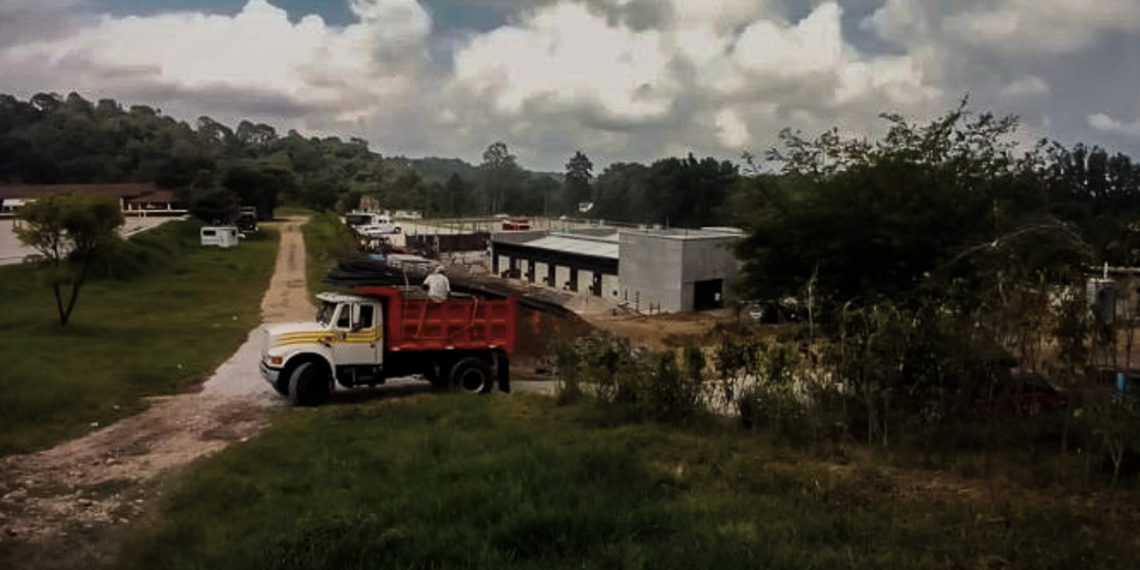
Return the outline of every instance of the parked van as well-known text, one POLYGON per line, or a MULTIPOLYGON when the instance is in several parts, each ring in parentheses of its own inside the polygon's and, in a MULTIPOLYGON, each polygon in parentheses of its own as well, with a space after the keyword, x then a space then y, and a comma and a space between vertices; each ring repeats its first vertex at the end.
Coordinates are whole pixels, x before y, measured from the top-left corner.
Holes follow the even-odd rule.
POLYGON ((201 246, 215 246, 225 248, 234 247, 239 244, 239 231, 237 227, 233 226, 207 226, 200 229, 201 246))

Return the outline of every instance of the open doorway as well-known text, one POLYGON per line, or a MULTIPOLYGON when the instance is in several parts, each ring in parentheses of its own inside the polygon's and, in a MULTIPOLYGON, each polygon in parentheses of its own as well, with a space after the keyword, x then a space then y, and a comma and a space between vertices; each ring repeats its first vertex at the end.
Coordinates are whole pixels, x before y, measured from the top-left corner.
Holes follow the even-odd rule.
POLYGON ((721 308, 724 306, 723 292, 723 279, 714 279, 716 280, 697 281, 694 285, 694 295, 693 310, 700 311, 721 308))

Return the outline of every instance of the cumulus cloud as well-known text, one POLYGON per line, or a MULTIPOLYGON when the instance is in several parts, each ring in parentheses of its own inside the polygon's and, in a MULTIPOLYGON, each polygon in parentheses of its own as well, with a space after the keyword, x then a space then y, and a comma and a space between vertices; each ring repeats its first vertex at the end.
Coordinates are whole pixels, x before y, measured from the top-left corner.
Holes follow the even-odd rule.
POLYGON ((428 15, 415 0, 353 0, 350 7, 360 21, 342 28, 327 26, 319 16, 306 16, 293 24, 285 12, 263 0, 251 0, 234 16, 181 12, 142 17, 103 17, 96 23, 63 37, 25 43, 0 52, 0 66, 22 83, 91 91, 102 95, 106 90, 127 98, 140 93, 179 93, 224 104, 226 97, 211 96, 245 93, 244 99, 265 99, 268 104, 263 116, 282 108, 305 109, 344 121, 379 112, 382 106, 413 92, 431 25, 428 15))
POLYGON ((592 141, 595 129, 629 132, 647 128, 662 129, 677 142, 699 152, 736 152, 755 142, 753 132, 775 132, 787 122, 814 129, 840 112, 852 123, 868 125, 884 110, 927 103, 940 98, 942 91, 931 79, 923 61, 909 55, 867 55, 847 42, 842 27, 842 10, 836 2, 823 2, 798 21, 786 21, 781 14, 762 2, 691 3, 674 0, 659 29, 636 30, 602 10, 590 10, 586 5, 566 2, 532 10, 511 24, 474 38, 455 52, 455 75, 448 84, 448 116, 474 115, 483 119, 485 128, 522 136, 535 123, 569 117, 582 140, 592 141))
POLYGON ((594 110, 605 116, 633 121, 659 118, 668 113, 677 89, 666 68, 669 59, 659 50, 660 34, 656 31, 635 32, 624 27, 613 27, 603 18, 588 11, 585 5, 566 3, 552 6, 533 13, 521 25, 503 27, 475 38, 455 55, 455 88, 486 96, 494 103, 494 110, 507 115, 518 115, 526 107, 556 112, 569 108, 584 108, 594 110))
POLYGON ((946 29, 964 42, 977 43, 1002 52, 1061 54, 1087 48, 1104 35, 1112 33, 1134 33, 1140 30, 1140 2, 1132 0, 997 0, 982 4, 950 17, 946 20, 946 29))
POLYGON ((1135 138, 1140 138, 1140 118, 1132 122, 1127 122, 1121 121, 1103 113, 1097 113, 1089 116, 1088 119, 1089 126, 1096 130, 1101 132, 1125 136, 1135 138))
POLYGON ((921 121, 942 113, 967 91, 978 108, 1023 116, 1035 136, 1074 130, 1087 134, 1137 135, 1140 125, 1112 118, 1128 111, 1104 89, 1080 91, 1073 86, 1110 73, 1116 86, 1140 86, 1119 49, 1140 45, 1140 0, 861 0, 852 3, 835 0, 476 0, 466 8, 490 7, 506 18, 495 29, 466 29, 454 20, 434 27, 430 8, 453 0, 331 0, 348 4, 352 22, 332 26, 316 15, 288 14, 264 0, 248 0, 235 15, 212 15, 188 11, 139 16, 98 16, 88 0, 0 0, 0 90, 23 96, 50 90, 150 104, 185 120, 205 113, 226 122, 245 117, 313 133, 365 136, 386 153, 458 155, 475 161, 489 142, 504 139, 528 166, 557 169, 580 147, 599 165, 615 160, 645 160, 690 152, 731 158, 772 145, 781 127, 792 127, 810 134, 835 126, 848 133, 874 137, 881 132, 880 112, 900 112, 921 121), (851 13, 866 15, 853 23, 851 13))

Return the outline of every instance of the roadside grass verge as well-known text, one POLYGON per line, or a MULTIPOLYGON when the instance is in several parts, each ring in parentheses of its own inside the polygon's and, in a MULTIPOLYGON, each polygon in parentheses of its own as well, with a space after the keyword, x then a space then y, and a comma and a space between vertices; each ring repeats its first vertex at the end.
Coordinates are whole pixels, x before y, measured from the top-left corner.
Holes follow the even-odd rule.
POLYGON ((51 290, 30 268, 17 265, 0 268, 0 407, 4 429, 0 431, 0 456, 37 450, 85 433, 93 422, 103 425, 144 408, 142 397, 179 392, 205 379, 244 341, 249 331, 260 323, 260 301, 273 270, 278 233, 268 227, 233 249, 204 248, 197 244, 199 223, 175 220, 133 237, 98 266, 99 279, 92 279, 82 288, 71 324, 59 327, 51 290))
POLYGON ((306 252, 306 275, 307 285, 310 295, 337 289, 324 281, 330 271, 340 259, 357 256, 356 241, 354 233, 334 212, 311 214, 310 220, 302 228, 306 252))
POLYGON ((120 562, 124 568, 921 568, 1119 568, 1137 561, 1137 546, 1098 529, 1097 523, 1066 508, 1021 503, 1001 495, 984 500, 909 493, 896 488, 875 469, 824 466, 787 447, 777 447, 754 435, 713 426, 670 427, 651 423, 616 423, 592 406, 556 406, 552 399, 524 395, 485 397, 441 395, 303 411, 283 415, 259 438, 234 446, 170 479, 161 511, 122 548, 120 562))

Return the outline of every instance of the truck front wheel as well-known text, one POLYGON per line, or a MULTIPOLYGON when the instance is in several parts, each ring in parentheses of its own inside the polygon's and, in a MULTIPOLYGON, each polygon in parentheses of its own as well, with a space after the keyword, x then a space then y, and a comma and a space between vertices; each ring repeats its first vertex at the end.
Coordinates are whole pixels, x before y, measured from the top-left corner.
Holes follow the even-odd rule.
POLYGON ((457 362, 451 370, 450 379, 450 384, 454 387, 469 393, 481 393, 490 391, 494 378, 490 366, 485 360, 474 357, 469 357, 457 362))
POLYGON ((296 367, 290 376, 289 385, 289 398, 294 405, 301 406, 316 406, 325 403, 329 396, 330 389, 329 385, 330 379, 321 366, 313 362, 305 362, 296 367))

